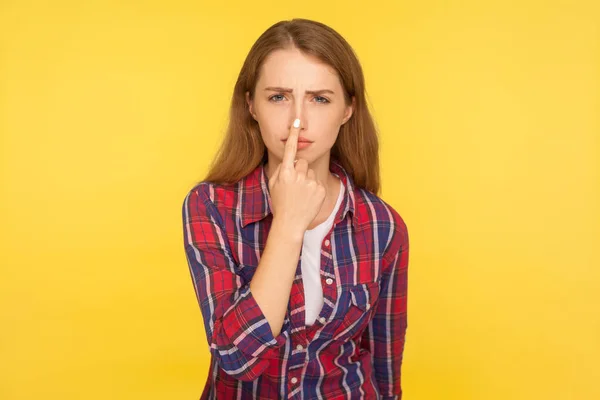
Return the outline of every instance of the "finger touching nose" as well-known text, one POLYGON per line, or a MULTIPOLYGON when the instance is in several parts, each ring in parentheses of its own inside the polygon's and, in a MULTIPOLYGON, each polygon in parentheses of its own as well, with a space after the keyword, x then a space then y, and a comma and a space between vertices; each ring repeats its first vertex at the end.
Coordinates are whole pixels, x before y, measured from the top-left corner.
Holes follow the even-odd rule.
POLYGON ((300 129, 305 131, 308 127, 308 117, 306 114, 302 113, 298 113, 296 114, 291 116, 289 124, 292 125, 296 119, 300 119, 300 129))
POLYGON ((299 126, 294 126, 295 128, 304 129, 305 129, 305 122, 303 117, 299 115, 293 115, 291 119, 290 120, 289 125, 290 129, 294 124, 297 119, 299 122, 299 126))
POLYGON ((291 116, 291 124, 296 118, 300 119, 301 123, 301 127, 304 128, 306 127, 306 116, 304 108, 304 105, 300 102, 296 102, 296 103, 293 108, 293 113, 295 114, 291 116))
POLYGON ((302 118, 294 116, 290 121, 289 124, 289 128, 291 128, 293 127, 300 130, 303 129, 304 129, 304 122, 302 118), (295 124, 298 124, 298 126, 295 126, 295 124))

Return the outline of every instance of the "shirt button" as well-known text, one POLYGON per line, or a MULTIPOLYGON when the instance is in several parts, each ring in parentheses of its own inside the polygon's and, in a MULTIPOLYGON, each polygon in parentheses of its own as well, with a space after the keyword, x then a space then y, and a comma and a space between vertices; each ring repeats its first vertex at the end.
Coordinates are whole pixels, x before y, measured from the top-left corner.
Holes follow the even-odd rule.
POLYGON ((320 317, 319 319, 320 323, 325 324, 326 320, 324 317, 320 317))
POLYGON ((327 238, 324 243, 326 247, 330 245, 330 242, 327 238))
POLYGON ((293 377, 291 380, 292 384, 296 384, 298 380, 296 377, 293 377))
POLYGON ((298 344, 296 348, 297 350, 301 351, 303 350, 303 346, 300 344, 298 344))
POLYGON ((333 283, 333 279, 329 278, 326 279, 326 284, 331 285, 333 283))

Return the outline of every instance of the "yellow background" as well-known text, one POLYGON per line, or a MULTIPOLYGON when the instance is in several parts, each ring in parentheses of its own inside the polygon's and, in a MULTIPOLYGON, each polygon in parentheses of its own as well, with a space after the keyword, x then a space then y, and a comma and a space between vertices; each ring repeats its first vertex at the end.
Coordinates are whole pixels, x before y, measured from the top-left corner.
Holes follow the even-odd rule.
POLYGON ((0 105, 1 159, 0 399, 198 399, 206 379, 209 352, 183 249, 181 207, 185 193, 204 173, 220 141, 236 76, 252 43, 275 21, 299 16, 330 24, 351 42, 364 66, 370 103, 381 132, 383 198, 398 210, 408 225, 411 243, 409 270, 409 322, 402 378, 405 400, 600 399, 600 168, 599 145, 600 6, 594 1, 375 1, 229 2, 217 7, 216 2, 146 1, 49 2, 39 1, 3 1, 0 6, 0 105))

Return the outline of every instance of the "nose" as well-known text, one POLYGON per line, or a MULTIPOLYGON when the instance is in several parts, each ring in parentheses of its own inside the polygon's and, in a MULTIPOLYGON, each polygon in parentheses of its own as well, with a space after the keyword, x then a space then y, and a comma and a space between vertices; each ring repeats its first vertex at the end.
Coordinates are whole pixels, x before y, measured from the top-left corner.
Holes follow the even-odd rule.
POLYGON ((293 108, 292 109, 293 111, 291 116, 290 117, 290 123, 289 121, 290 128, 296 118, 300 119, 300 129, 306 129, 307 125, 306 116, 303 103, 300 101, 301 102, 296 102, 293 108))

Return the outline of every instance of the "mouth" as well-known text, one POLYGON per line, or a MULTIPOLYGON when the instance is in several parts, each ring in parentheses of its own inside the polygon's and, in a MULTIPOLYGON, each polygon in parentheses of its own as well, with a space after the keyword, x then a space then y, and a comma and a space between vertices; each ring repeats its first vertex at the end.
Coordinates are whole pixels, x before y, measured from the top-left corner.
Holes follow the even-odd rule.
MULTIPOLYGON (((298 141, 298 143, 312 143, 314 142, 307 139, 299 138, 298 141)), ((287 139, 282 139, 283 142, 287 142, 287 139)))
POLYGON ((312 143, 313 142, 299 141, 297 144, 297 150, 300 151, 301 151, 309 147, 312 143))

